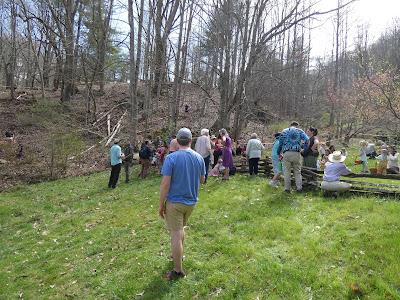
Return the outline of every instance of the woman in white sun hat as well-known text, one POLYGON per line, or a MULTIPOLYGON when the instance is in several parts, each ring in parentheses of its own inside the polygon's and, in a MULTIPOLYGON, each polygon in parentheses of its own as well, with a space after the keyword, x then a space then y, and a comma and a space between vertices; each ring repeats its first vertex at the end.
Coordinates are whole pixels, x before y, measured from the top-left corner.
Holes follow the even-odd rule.
POLYGON ((325 191, 334 192, 343 192, 348 190, 351 188, 351 184, 344 182, 340 182, 340 176, 353 174, 351 170, 347 168, 344 162, 347 156, 342 155, 341 151, 335 151, 329 155, 324 172, 323 180, 321 184, 321 188, 325 191))

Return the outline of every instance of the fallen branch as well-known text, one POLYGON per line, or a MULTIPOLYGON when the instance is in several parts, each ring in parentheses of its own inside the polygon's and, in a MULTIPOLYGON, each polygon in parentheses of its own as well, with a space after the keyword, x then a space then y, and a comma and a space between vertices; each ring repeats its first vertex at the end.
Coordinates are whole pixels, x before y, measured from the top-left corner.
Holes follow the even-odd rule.
POLYGON ((378 187, 382 187, 389 188, 398 189, 400 193, 400 185, 387 184, 381 183, 364 182, 362 181, 344 180, 341 180, 342 182, 346 182, 351 184, 354 185, 362 185, 378 187))
POLYGON ((127 102, 122 102, 114 106, 109 110, 102 114, 101 115, 92 125, 93 126, 94 126, 101 120, 109 114, 116 108, 120 106, 126 104, 130 104, 127 102))
POLYGON ((115 129, 113 129, 113 131, 109 137, 105 145, 106 146, 108 146, 116 134, 118 133, 121 126, 121 123, 123 119, 127 113, 127 110, 125 110, 125 111, 118 121, 116 127, 115 125, 115 129))

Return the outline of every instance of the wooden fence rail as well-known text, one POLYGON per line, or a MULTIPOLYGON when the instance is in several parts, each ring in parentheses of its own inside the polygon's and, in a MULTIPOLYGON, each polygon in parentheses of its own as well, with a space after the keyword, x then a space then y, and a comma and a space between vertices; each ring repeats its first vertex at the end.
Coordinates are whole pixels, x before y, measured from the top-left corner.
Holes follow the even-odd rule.
MULTIPOLYGON (((366 178, 388 180, 400 180, 400 175, 394 175, 390 174, 386 175, 374 174, 352 174, 350 175, 344 176, 343 182, 347 182, 352 184, 351 192, 361 194, 373 194, 398 198, 400 198, 400 181, 399 185, 388 183, 379 183, 364 181, 351 180, 350 178, 366 178)), ((313 189, 319 189, 323 175, 323 171, 303 166, 301 170, 303 179, 303 185, 313 189)), ((269 177, 273 177, 273 170, 271 158, 267 157, 259 161, 259 173, 269 177)), ((235 159, 235 165, 238 173, 248 173, 248 165, 247 160, 243 158, 239 159, 235 159)))

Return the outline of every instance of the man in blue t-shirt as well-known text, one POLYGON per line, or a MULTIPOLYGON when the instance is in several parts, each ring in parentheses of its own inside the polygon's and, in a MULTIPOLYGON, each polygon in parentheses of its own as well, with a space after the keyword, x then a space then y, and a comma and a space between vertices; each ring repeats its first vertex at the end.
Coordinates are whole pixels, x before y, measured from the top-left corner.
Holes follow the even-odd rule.
POLYGON ((283 160, 282 158, 283 166, 284 181, 285 187, 285 192, 290 192, 291 184, 291 171, 293 168, 293 172, 295 179, 296 187, 298 192, 302 191, 301 161, 301 156, 300 152, 302 148, 303 143, 308 143, 309 138, 304 131, 298 128, 299 122, 293 121, 289 128, 284 129, 279 137, 279 144, 278 153, 283 153, 283 160))
POLYGON ((178 132, 176 137, 178 144, 179 150, 167 156, 163 165, 161 172, 163 176, 160 188, 160 202, 159 213, 161 218, 165 218, 167 226, 170 232, 171 240, 172 255, 174 263, 174 269, 166 274, 167 280, 173 280, 185 277, 182 266, 184 233, 184 227, 198 199, 198 194, 200 183, 204 183, 206 171, 204 161, 201 155, 191 149, 192 133, 188 128, 181 128, 178 132))
POLYGON ((110 150, 110 151, 111 173, 108 185, 109 188, 115 188, 118 181, 122 163, 122 159, 124 158, 124 154, 122 153, 121 148, 119 145, 119 139, 115 139, 113 145, 110 150))

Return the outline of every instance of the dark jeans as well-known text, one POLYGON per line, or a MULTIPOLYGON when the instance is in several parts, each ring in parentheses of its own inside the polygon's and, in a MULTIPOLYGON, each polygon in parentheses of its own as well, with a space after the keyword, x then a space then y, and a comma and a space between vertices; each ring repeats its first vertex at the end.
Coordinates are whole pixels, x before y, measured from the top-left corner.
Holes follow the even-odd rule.
POLYGON ((256 176, 258 173, 258 166, 259 158, 250 158, 249 161, 249 174, 251 175, 255 174, 256 176))
POLYGON ((222 151, 214 151, 213 156, 214 156, 214 160, 212 168, 214 168, 217 163, 218 163, 218 159, 221 157, 222 153, 222 151))
POLYGON ((111 173, 108 186, 110 188, 115 188, 118 181, 120 172, 121 170, 121 165, 123 164, 118 164, 111 167, 111 173))
POLYGON ((122 164, 124 164, 125 176, 125 182, 128 183, 129 181, 129 169, 131 165, 131 162, 127 161, 123 161, 125 162, 122 164))
POLYGON ((204 160, 206 170, 205 179, 205 183, 207 180, 208 176, 208 172, 210 161, 210 155, 205 158, 203 158, 204 160))

